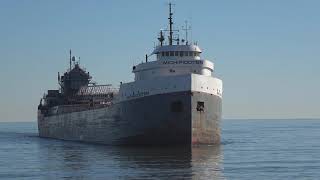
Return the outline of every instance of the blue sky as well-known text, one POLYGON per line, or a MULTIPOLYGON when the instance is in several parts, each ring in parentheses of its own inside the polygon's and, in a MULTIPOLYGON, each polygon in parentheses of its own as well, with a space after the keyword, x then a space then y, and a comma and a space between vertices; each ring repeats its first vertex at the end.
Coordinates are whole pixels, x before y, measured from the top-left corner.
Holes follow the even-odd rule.
MULTIPOLYGON (((223 118, 320 118, 320 80, 320 25, 319 21, 320 13, 320 1, 314 0, 301 1, 297 0, 274 0, 264 1, 260 0, 196 1, 176 0, 174 8, 174 19, 176 28, 181 28, 185 20, 192 23, 192 39, 198 42, 203 51, 202 57, 214 61, 216 70, 215 74, 224 80, 223 118)), ((123 1, 119 0, 97 1, 72 0, 68 1, 28 0, 1 0, 0 5, 0 79, 2 83, 0 97, 0 121, 36 121, 36 110, 40 98, 47 89, 57 88, 57 72, 66 70, 68 63, 68 49, 72 49, 74 54, 81 57, 81 63, 93 75, 95 80, 101 84, 110 83, 117 85, 120 81, 127 82, 133 79, 131 71, 132 65, 142 61, 145 54, 151 52, 156 41, 157 31, 167 26, 167 1, 123 1)))

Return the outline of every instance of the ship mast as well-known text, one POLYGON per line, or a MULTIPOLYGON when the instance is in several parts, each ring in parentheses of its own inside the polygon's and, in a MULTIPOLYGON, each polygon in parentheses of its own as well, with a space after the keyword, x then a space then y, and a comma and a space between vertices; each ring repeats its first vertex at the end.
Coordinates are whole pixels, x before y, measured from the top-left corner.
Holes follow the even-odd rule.
POLYGON ((70 48, 69 55, 69 60, 70 70, 71 72, 71 58, 72 60, 71 55, 71 50, 70 48))
POLYGON ((188 26, 188 21, 185 21, 185 27, 182 28, 182 30, 185 30, 185 37, 186 45, 188 45, 188 30, 191 30, 191 26, 188 26))
POLYGON ((169 19, 168 17, 169 21, 169 45, 172 45, 173 37, 173 32, 172 27, 173 23, 172 18, 173 12, 172 14, 171 8, 172 4, 170 2, 169 4, 169 19))

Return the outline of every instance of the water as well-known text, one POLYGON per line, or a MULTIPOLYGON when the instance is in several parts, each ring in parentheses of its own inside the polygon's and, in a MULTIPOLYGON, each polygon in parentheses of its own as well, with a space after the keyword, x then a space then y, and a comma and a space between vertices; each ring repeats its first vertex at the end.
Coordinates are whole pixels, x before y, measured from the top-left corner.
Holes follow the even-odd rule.
POLYGON ((191 149, 175 148, 123 148, 38 138, 36 123, 0 123, 0 179, 121 179, 320 179, 320 120, 224 120, 222 124, 223 139, 221 146, 211 146, 195 147, 191 149))

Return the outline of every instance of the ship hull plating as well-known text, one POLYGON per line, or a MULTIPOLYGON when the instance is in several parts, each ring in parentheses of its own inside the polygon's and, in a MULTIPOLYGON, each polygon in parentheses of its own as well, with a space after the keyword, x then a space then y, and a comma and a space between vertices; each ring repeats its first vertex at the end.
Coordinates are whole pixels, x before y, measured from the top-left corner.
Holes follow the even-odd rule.
POLYGON ((43 116, 39 110, 38 116, 38 127, 40 137, 54 138, 58 139, 87 142, 111 145, 180 145, 203 144, 218 144, 220 141, 220 132, 219 125, 221 118, 221 98, 215 95, 202 92, 194 92, 186 91, 181 92, 153 95, 125 101, 110 106, 105 108, 62 114, 47 116, 43 116))

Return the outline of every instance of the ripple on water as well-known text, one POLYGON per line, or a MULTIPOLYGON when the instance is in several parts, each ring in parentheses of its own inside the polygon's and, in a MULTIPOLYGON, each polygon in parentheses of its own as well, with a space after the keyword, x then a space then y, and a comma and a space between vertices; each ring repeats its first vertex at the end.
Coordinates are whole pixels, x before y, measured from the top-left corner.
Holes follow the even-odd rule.
POLYGON ((271 120, 227 120, 222 122, 222 142, 220 146, 204 146, 189 148, 170 148, 114 147, 38 138, 35 123, 0 123, 0 179, 304 179, 317 179, 320 175, 320 145, 318 141, 320 137, 320 121, 312 120, 297 121, 283 120, 279 121, 271 120))

